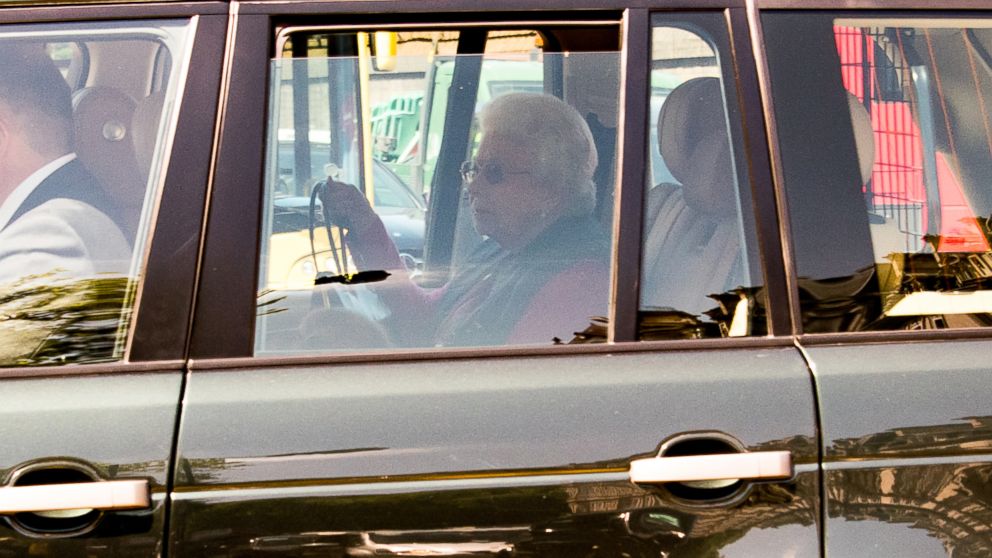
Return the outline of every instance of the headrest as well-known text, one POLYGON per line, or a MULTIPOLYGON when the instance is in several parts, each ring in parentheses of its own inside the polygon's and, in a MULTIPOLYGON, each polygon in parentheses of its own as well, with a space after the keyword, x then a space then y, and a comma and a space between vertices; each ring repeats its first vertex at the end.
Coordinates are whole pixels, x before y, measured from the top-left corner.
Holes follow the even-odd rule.
POLYGON ((848 92, 847 97, 849 108, 862 181, 862 185, 868 182, 871 176, 875 158, 875 149, 874 132, 870 116, 861 101, 854 95, 848 92))
POLYGON ((82 163, 99 179, 110 194, 116 199, 119 192, 144 187, 138 177, 131 137, 131 123, 136 104, 131 97, 118 89, 107 87, 88 87, 78 90, 73 96, 76 151, 82 163))
POLYGON ((137 229, 145 193, 145 180, 140 176, 132 142, 131 124, 136 104, 132 97, 117 89, 108 87, 88 87, 76 91, 72 98, 75 134, 75 150, 80 161, 101 183, 104 190, 122 212, 118 225, 131 236, 137 229))
POLYGON ((674 89, 664 102, 658 122, 659 150, 671 174, 681 183, 686 203, 695 210, 710 214, 735 215, 737 193, 728 135, 727 119, 720 79, 709 77, 689 79, 674 89))

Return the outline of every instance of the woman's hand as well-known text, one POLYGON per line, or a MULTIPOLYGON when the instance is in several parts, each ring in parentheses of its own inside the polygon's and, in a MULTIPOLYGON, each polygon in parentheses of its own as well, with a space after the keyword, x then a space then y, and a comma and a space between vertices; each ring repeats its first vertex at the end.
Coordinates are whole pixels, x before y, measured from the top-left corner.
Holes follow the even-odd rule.
POLYGON ((323 205, 333 224, 345 228, 357 235, 382 222, 374 212, 367 199, 358 188, 349 184, 328 179, 326 188, 322 189, 319 196, 323 205))
POLYGON ((347 230, 346 238, 349 251, 361 270, 387 270, 404 269, 398 252, 379 216, 375 213, 364 194, 353 185, 328 179, 326 188, 321 188, 318 194, 329 218, 332 223, 347 230))

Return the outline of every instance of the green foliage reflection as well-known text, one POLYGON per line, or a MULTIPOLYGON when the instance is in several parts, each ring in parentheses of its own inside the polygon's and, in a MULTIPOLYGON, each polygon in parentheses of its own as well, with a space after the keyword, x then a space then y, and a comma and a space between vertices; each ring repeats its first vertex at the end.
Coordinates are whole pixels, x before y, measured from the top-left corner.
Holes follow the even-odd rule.
POLYGON ((134 282, 127 277, 109 276, 76 280, 52 280, 52 274, 26 278, 0 292, 0 365, 40 366, 108 361, 119 359, 122 349, 119 345, 126 331, 130 316, 130 299, 134 282))

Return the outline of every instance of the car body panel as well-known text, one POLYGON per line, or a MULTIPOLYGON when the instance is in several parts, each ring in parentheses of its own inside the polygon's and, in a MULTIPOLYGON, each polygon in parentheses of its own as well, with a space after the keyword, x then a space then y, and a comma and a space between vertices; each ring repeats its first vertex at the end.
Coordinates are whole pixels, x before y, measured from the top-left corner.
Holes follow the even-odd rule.
MULTIPOLYGON (((148 203, 170 216, 152 223, 135 278, 141 279, 129 329, 122 332, 127 342, 121 361, 67 366, 53 353, 48 366, 21 366, 0 369, 0 482, 4 486, 110 481, 147 482, 150 506, 126 511, 71 512, 54 515, 21 514, 0 516, 0 556, 76 557, 160 557, 167 521, 172 456, 182 384, 207 181, 227 17, 227 4, 205 1, 194 6, 186 3, 79 5, 37 9, 23 5, 0 8, 0 23, 8 33, 18 24, 48 23, 42 33, 70 37, 114 37, 114 27, 128 26, 130 18, 144 41, 150 34, 143 29, 165 19, 173 28, 189 30, 184 48, 172 52, 174 68, 185 67, 187 57, 193 61, 176 80, 175 112, 159 129, 173 132, 157 152, 161 182, 154 182, 155 197, 148 203), (189 172, 163 172, 166 164, 189 172)), ((121 86, 145 96, 142 80, 129 81, 127 76, 153 74, 152 67, 164 60, 163 52, 147 48, 125 53, 115 65, 113 45, 109 42, 89 51, 89 86, 105 84, 121 86)), ((95 318, 76 331, 81 338, 70 348, 100 347, 102 340, 82 337, 90 330, 108 326, 95 318)), ((18 323, 5 313, 5 343, 18 342, 18 323)), ((53 317, 42 312, 22 308, 16 311, 42 321, 53 317)))
POLYGON ((179 555, 228 555, 263 550, 252 545, 284 542, 292 555, 310 543, 360 549, 379 539, 426 545, 435 537, 435 550, 458 541, 452 528, 497 546, 501 541, 519 555, 574 555, 590 551, 597 538, 582 527, 583 521, 613 545, 628 545, 637 556, 732 542, 755 530, 793 525, 791 537, 769 541, 768 556, 787 555, 790 548, 810 557, 817 554, 817 511, 815 423, 807 370, 791 347, 708 352, 644 353, 301 366, 193 372, 186 395, 177 466, 173 551, 179 555), (702 430, 729 434, 749 450, 792 450, 798 473, 790 482, 752 485, 725 502, 700 508, 653 488, 633 486, 625 476, 630 458, 655 456, 661 443, 675 435, 702 430), (680 517, 681 536, 653 533, 649 515, 680 517), (624 513, 646 520, 648 533, 639 538, 615 524, 624 513), (266 519, 246 522, 239 518, 259 516, 266 519), (699 521, 698 531, 684 531, 699 521))
POLYGON ((90 472, 99 480, 143 479, 148 481, 152 503, 149 509, 107 512, 93 521, 55 520, 48 523, 29 514, 6 516, 0 522, 0 556, 66 557, 71 556, 156 556, 162 547, 165 522, 172 434, 176 423, 176 405, 181 391, 182 373, 178 368, 173 370, 135 374, 103 374, 92 376, 44 377, 5 379, 0 390, 0 435, 4 441, 0 451, 0 481, 11 484, 25 471, 55 471, 67 469, 90 472), (79 535, 59 533, 59 529, 78 527, 79 535), (42 528, 25 532, 25 526, 42 528))
MULTIPOLYGON (((651 10, 723 10, 734 49, 726 71, 735 72, 769 302, 770 339, 636 343, 639 221, 615 223, 613 321, 606 346, 498 349, 299 357, 295 359, 251 358, 264 140, 267 38, 276 23, 341 12, 343 24, 412 14, 425 21, 438 12, 433 0, 257 2, 2 2, 0 23, 199 17, 200 23, 146 269, 128 359, 118 364, 0 370, 0 482, 7 484, 38 465, 94 471, 100 480, 147 479, 153 504, 146 510, 110 513, 76 533, 27 533, 0 517, 0 556, 431 556, 987 556, 992 554, 992 420, 988 412, 988 333, 982 329, 804 336, 786 193, 779 183, 776 202, 771 184, 784 176, 777 142, 811 134, 777 137, 763 49, 761 16, 767 9, 844 9, 851 18, 879 2, 771 0, 746 1, 545 1, 535 18, 624 12, 624 95, 644 107, 624 107, 618 184, 645 170, 650 142, 639 127, 651 112, 648 63, 651 10), (706 503, 690 499, 700 493, 631 484, 626 473, 631 460, 650 457, 676 442, 725 435, 748 451, 792 451, 796 475, 787 481, 757 482, 706 503)), ((424 214, 381 210, 412 252, 422 248, 424 214)), ((443 20, 473 19, 480 10, 532 10, 531 0, 513 0, 498 7, 453 0, 443 20)), ((640 207, 641 184, 617 192, 617 215, 640 207)), ((940 5, 975 14, 988 7, 980 1, 961 0, 940 5)), ((884 8, 931 9, 933 4, 907 0, 884 8)))
MULTIPOLYGON (((258 311, 255 284, 245 280, 258 243, 259 195, 245 195, 247 188, 261 188, 266 179, 255 158, 264 151, 257 136, 234 143, 220 143, 191 350, 192 362, 179 435, 169 553, 182 556, 419 554, 555 556, 606 555, 694 556, 718 549, 745 556, 761 549, 769 556, 817 556, 819 551, 819 504, 815 408, 808 368, 789 340, 739 339, 705 346, 677 343, 623 344, 613 353, 608 346, 513 347, 362 354, 344 352, 285 358, 253 357, 254 332, 246 323, 258 311), (632 459, 656 456, 660 449, 691 451, 693 443, 725 451, 791 450, 797 466, 793 480, 737 485, 715 492, 633 486, 625 473, 632 459)), ((269 52, 259 37, 276 35, 277 15, 297 14, 312 25, 345 4, 246 4, 238 19, 223 136, 263 127, 269 52)), ((635 185, 615 194, 621 214, 614 265, 619 268, 609 341, 636 340, 637 290, 623 287, 637 283, 644 170, 635 153, 648 139, 647 126, 628 125, 616 139, 630 152, 617 169, 618 181, 635 185)), ((632 49, 624 52, 627 78, 649 79, 650 12, 639 8, 626 14, 632 49)), ((640 109, 624 111, 627 116, 650 113, 648 89, 623 98, 640 109)), ((728 61, 724 78, 755 93, 754 74, 738 77, 728 61)), ((620 12, 601 14, 603 29, 620 32, 620 12)), ((448 24, 487 16, 452 13, 436 16, 448 24)), ((538 14, 537 19, 570 19, 568 10, 538 14)), ((705 17, 722 34, 727 33, 723 18, 705 17)), ((421 6, 427 20, 435 18, 436 6, 421 6)), ((494 18, 515 21, 520 14, 503 12, 494 18)), ((597 12, 582 12, 579 21, 596 20, 597 12)), ((760 196, 771 199, 767 183, 760 196)), ((432 190, 432 206, 441 198, 432 190)))
POLYGON ((992 532, 989 528, 992 492, 987 479, 992 475, 992 423, 987 406, 992 397, 986 341, 946 341, 862 345, 858 347, 814 346, 807 348, 815 372, 821 405, 827 514, 827 555, 844 555, 855 541, 868 542, 879 555, 894 555, 912 541, 919 545, 912 555, 932 555, 943 552, 955 556, 986 556, 992 549, 992 532))

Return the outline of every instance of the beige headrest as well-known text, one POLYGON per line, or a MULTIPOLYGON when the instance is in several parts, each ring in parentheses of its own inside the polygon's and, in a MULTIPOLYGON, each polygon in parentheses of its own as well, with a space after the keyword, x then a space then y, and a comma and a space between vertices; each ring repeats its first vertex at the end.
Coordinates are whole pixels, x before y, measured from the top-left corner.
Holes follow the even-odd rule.
POLYGON ((854 95, 848 92, 847 97, 858 158, 860 171, 863 184, 867 183, 871 176, 875 158, 875 148, 874 133, 870 116, 861 101, 854 95))
POLYGON ((131 138, 131 123, 136 104, 131 97, 118 89, 107 87, 88 87, 75 92, 73 96, 73 109, 75 129, 76 152, 82 163, 102 182, 105 189, 119 202, 123 201, 120 194, 138 188, 143 189, 144 183, 139 178, 131 138))
POLYGON ((659 150, 671 174, 681 183, 686 203, 695 210, 710 214, 731 215, 736 213, 736 198, 737 194, 728 135, 727 119, 720 82, 717 78, 706 77, 691 79, 676 87, 666 99, 658 121, 659 150))

